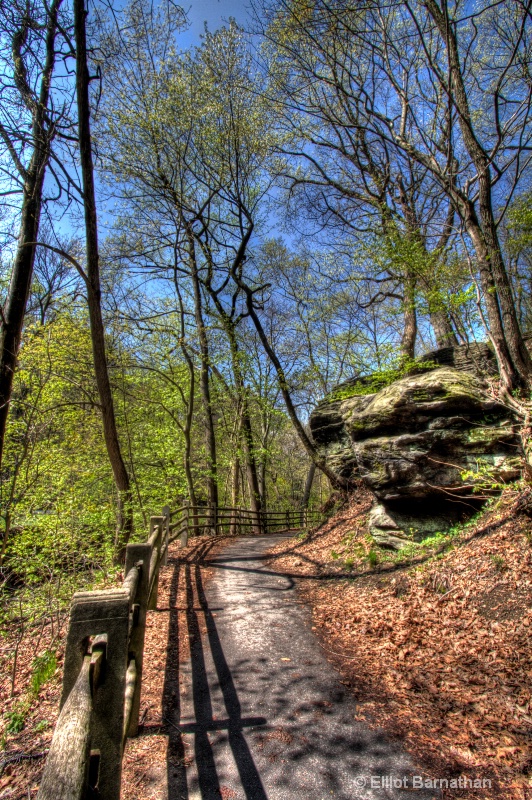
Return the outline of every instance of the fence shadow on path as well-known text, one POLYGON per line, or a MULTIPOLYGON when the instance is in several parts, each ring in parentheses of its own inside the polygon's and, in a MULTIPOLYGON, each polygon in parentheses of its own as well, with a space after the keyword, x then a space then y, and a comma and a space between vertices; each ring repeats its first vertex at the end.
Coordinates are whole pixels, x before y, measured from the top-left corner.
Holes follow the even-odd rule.
POLYGON ((179 558, 168 560, 175 564, 172 576, 169 599, 169 611, 170 615, 162 709, 163 729, 168 738, 167 763, 168 800, 187 800, 190 796, 187 784, 187 755, 182 734, 192 733, 194 737, 194 749, 198 786, 202 800, 224 800, 209 733, 217 731, 226 732, 234 761, 245 796, 249 800, 269 800, 243 733, 246 727, 255 727, 267 724, 264 717, 242 719, 241 706, 211 610, 204 591, 201 568, 212 545, 206 544, 194 551, 184 564, 179 558), (187 638, 190 650, 191 690, 195 722, 183 723, 180 691, 179 636, 187 638), (205 649, 205 644, 209 647, 226 712, 225 719, 214 718, 205 649), (180 606, 179 600, 183 598, 183 586, 185 606, 180 606), (202 629, 207 633, 202 637, 202 629))
MULTIPOLYGON (((188 636, 191 656, 190 675, 193 712, 186 715, 196 721, 179 725, 182 732, 195 737, 195 766, 189 779, 189 799, 224 800, 237 797, 252 800, 315 796, 350 800, 359 794, 357 789, 368 776, 412 776, 414 765, 400 742, 357 717, 357 703, 310 634, 307 614, 299 611, 300 604, 294 592, 295 578, 274 569, 263 549, 269 537, 233 543, 226 553, 206 548, 184 563, 182 581, 186 588, 186 622, 182 623, 181 637, 188 636), (204 591, 202 566, 217 572, 217 579, 204 591), (267 717, 252 716, 264 712, 267 717)), ((442 794, 420 790, 418 800, 433 800, 442 794)), ((385 796, 399 800, 409 792, 385 790, 385 796)), ((169 794, 169 800, 177 800, 181 796, 169 794)))
POLYGON ((179 659, 179 647, 180 625, 178 605, 178 591, 181 574, 183 568, 177 559, 169 559, 169 563, 175 564, 172 576, 169 594, 169 619, 166 666, 163 689, 162 712, 163 729, 168 738, 167 761, 167 776, 168 800, 188 800, 188 794, 186 774, 186 757, 183 740, 179 726, 181 714, 181 697, 179 683, 180 668, 179 659))

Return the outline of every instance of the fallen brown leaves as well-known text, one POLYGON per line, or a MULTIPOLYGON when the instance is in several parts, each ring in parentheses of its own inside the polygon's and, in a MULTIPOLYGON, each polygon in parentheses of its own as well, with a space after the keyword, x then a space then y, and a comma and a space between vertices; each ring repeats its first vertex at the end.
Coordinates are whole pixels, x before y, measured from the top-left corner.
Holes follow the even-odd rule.
POLYGON ((16 637, 15 632, 7 632, 3 640, 0 663, 0 706, 2 713, 0 724, 0 735, 5 739, 5 746, 0 752, 0 800, 16 800, 36 795, 46 755, 50 745, 57 716, 61 689, 61 678, 64 632, 58 637, 50 624, 27 632, 20 643, 14 695, 11 695, 11 678, 13 653, 16 637), (32 672, 32 662, 36 655, 50 647, 57 648, 57 668, 53 677, 41 689, 37 697, 31 697, 28 690, 32 672), (14 735, 6 732, 11 715, 23 712, 25 720, 23 729, 14 735), (39 637, 38 649, 35 648, 35 637, 39 637))
POLYGON ((482 789, 453 791, 453 797, 522 799, 532 797, 532 696, 531 692, 532 660, 530 637, 532 626, 532 555, 530 519, 509 514, 510 500, 487 514, 454 541, 451 551, 412 565, 382 564, 372 571, 364 554, 370 546, 365 535, 365 521, 369 503, 367 496, 359 496, 342 513, 305 541, 280 544, 274 551, 276 568, 301 577, 299 589, 313 609, 314 628, 319 632, 324 649, 343 672, 346 683, 358 697, 361 716, 402 738, 429 774, 445 777, 460 775, 492 779, 495 786, 484 795, 482 789))
POLYGON ((200 568, 204 584, 213 572, 201 564, 206 554, 212 555, 225 545, 227 540, 214 540, 210 537, 195 537, 187 548, 179 548, 176 542, 170 548, 168 566, 160 570, 157 611, 148 612, 144 656, 144 669, 142 687, 139 736, 127 741, 123 764, 122 787, 122 800, 163 800, 174 795, 169 788, 174 783, 177 771, 185 767, 190 762, 187 735, 182 735, 172 720, 182 689, 179 666, 189 660, 190 651, 190 631, 187 625, 187 609, 198 605, 193 574, 196 568, 200 568))
MULTIPOLYGON (((225 546, 225 540, 214 540, 209 537, 196 537, 187 548, 179 549, 177 543, 171 545, 168 567, 161 568, 157 611, 148 612, 145 648, 139 736, 128 740, 124 754, 122 800, 144 800, 167 797, 168 772, 174 768, 175 753, 168 756, 169 724, 165 718, 165 708, 170 708, 179 689, 179 665, 188 659, 189 641, 184 623, 188 601, 184 578, 187 567, 192 571, 206 553, 225 546), (178 624, 179 635, 173 636, 172 621, 178 624)), ((65 623, 60 635, 49 626, 29 631, 20 644, 15 695, 11 697, 11 666, 16 633, 5 635, 0 650, 0 735, 5 735, 5 747, 0 752, 0 800, 25 800, 36 795, 58 714, 66 627, 65 623), (57 670, 28 706, 23 730, 16 734, 6 734, 7 717, 27 696, 32 671, 31 663, 37 653, 35 637, 39 637, 38 652, 52 646, 57 652, 57 670)), ((210 570, 200 566, 204 583, 210 576, 210 570)))

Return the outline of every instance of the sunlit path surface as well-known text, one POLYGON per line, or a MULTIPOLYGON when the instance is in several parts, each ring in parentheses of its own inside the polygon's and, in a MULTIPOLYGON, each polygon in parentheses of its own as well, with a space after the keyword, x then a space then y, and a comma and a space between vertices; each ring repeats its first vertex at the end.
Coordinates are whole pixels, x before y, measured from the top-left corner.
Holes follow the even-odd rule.
MULTIPOLYGON (((219 556, 206 557, 206 565, 214 569, 214 577, 203 587, 199 566, 185 565, 189 607, 178 634, 191 638, 192 660, 182 667, 180 701, 169 714, 168 721, 184 735, 187 768, 183 768, 183 752, 171 747, 168 769, 169 800, 264 800, 323 799, 352 800, 356 798, 412 798, 411 779, 409 791, 389 788, 391 775, 402 779, 417 772, 399 744, 391 742, 356 718, 356 704, 340 682, 340 676, 326 659, 311 629, 309 611, 298 602, 292 579, 272 571, 265 563, 264 554, 280 537, 245 537, 229 545, 219 556), (385 776, 386 788, 371 788, 371 776, 385 776)), ((421 800, 439 796, 436 792, 417 790, 414 795, 421 800)))

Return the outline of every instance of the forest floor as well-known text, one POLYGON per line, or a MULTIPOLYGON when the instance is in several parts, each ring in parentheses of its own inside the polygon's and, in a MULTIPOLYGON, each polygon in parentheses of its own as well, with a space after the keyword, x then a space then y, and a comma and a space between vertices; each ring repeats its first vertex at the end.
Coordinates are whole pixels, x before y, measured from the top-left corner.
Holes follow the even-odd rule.
MULTIPOLYGON (((530 631, 532 618, 532 520, 512 512, 516 494, 508 491, 497 504, 466 526, 400 558, 378 550, 365 534, 370 498, 361 491, 318 531, 278 542, 265 565, 271 571, 296 583, 299 600, 312 610, 309 621, 327 659, 334 665, 344 686, 356 702, 356 718, 407 749, 424 774, 443 779, 492 780, 492 789, 466 788, 443 790, 440 797, 522 800, 532 799, 532 716, 530 631)), ((208 638, 207 618, 191 574, 199 574, 203 587, 210 585, 218 553, 223 553, 231 540, 196 539, 185 551, 173 546, 169 566, 161 570, 158 610, 148 614, 140 735, 128 741, 124 761, 123 800, 188 796, 184 775, 193 758, 192 749, 174 721, 182 699, 178 673, 190 659, 190 644, 208 638)), ((0 800, 21 800, 35 795, 55 722, 60 692, 63 638, 48 628, 28 632, 20 643, 14 696, 9 676, 16 637, 4 637, 0 651, 0 701, 1 705, 0 800), (37 649, 46 650, 52 642, 57 654, 57 670, 35 696, 29 692, 37 649), (22 729, 8 734, 7 730, 17 713, 23 716, 22 729)), ((219 787, 223 800, 237 796, 229 785, 219 787)))
POLYGON ((489 791, 473 788, 449 790, 448 797, 525 800, 532 797, 532 651, 530 645, 532 617, 532 520, 513 511, 516 493, 509 489, 494 506, 448 537, 438 537, 417 551, 412 547, 406 558, 377 549, 367 534, 366 521, 372 498, 361 491, 331 520, 315 532, 275 547, 270 566, 297 579, 300 596, 312 608, 313 628, 358 701, 359 713, 374 725, 403 740, 412 754, 424 764, 432 764, 436 777, 488 778, 493 784, 489 791))
MULTIPOLYGON (((3 632, 0 642, 0 800, 26 800, 36 795, 58 714, 61 691, 62 671, 68 614, 56 614, 53 621, 27 629, 21 637, 16 629, 3 632), (30 687, 35 673, 35 659, 49 652, 55 653, 56 669, 35 694, 30 687), (17 659, 13 686, 13 658, 16 651, 17 659)), ((178 552, 180 562, 193 564, 204 553, 223 544, 208 537, 196 537, 187 548, 179 549, 177 543, 171 544, 170 563, 160 571, 158 609, 148 613, 145 649, 146 668, 143 680, 140 738, 128 741, 124 763, 126 797, 148 797, 144 793, 155 765, 166 763, 167 736, 161 732, 167 649, 170 624, 169 603, 186 602, 184 583, 180 583, 177 597, 175 583, 175 560, 178 552)), ((188 639, 179 636, 182 660, 188 658, 188 639)), ((171 660, 175 655, 173 648, 169 653, 168 671, 172 670, 171 660)), ((119 576, 117 585, 120 585, 123 576, 119 576)), ((96 588, 108 588, 103 583, 96 588)))

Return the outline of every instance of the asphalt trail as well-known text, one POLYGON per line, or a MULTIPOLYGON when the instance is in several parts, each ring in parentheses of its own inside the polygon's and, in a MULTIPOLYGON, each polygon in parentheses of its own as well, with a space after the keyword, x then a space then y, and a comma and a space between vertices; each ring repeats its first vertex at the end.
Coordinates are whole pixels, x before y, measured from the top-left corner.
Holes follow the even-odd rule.
POLYGON ((430 800, 441 795, 438 791, 413 788, 413 776, 419 774, 399 743, 388 740, 357 717, 355 701, 343 685, 335 668, 329 663, 311 628, 310 611, 298 601, 293 580, 266 567, 265 554, 282 536, 244 537, 230 544, 220 555, 206 558, 206 564, 214 569, 214 577, 203 587, 199 567, 186 566, 189 606, 185 621, 192 648, 191 662, 182 669, 179 723, 191 764, 186 768, 186 781, 169 782, 169 800, 354 800, 359 797, 375 800, 430 800), (198 589, 199 604, 192 604, 192 586, 198 589), (392 788, 400 780, 407 788, 392 788), (207 636, 199 632, 206 623, 207 636))

